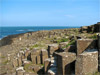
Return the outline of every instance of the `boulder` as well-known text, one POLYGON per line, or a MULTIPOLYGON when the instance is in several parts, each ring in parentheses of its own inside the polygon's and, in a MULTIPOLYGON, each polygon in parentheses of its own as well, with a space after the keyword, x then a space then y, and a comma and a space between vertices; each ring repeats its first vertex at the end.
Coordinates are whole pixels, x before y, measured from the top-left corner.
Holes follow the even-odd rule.
POLYGON ((57 75, 56 72, 57 71, 56 67, 51 67, 48 71, 48 73, 46 74, 51 75, 57 75))
POLYGON ((80 54, 83 52, 87 49, 92 49, 96 48, 96 40, 88 39, 79 39, 76 41, 77 47, 77 52, 76 50, 78 56, 80 54))
POLYGON ((26 59, 23 59, 22 62, 23 62, 23 66, 31 63, 32 62, 26 59))
POLYGON ((76 46, 75 45, 71 45, 69 46, 63 51, 68 52, 75 52, 76 50, 76 46))
POLYGON ((14 68, 18 67, 18 58, 14 58, 12 61, 13 66, 14 68))
POLYGON ((33 71, 36 73, 38 73, 43 67, 39 65, 34 65, 33 67, 33 71))
POLYGON ((48 57, 48 53, 47 50, 43 49, 41 51, 41 64, 44 64, 45 59, 49 58, 48 57))
POLYGON ((26 50, 25 53, 25 58, 29 58, 28 57, 30 53, 30 50, 26 50))
POLYGON ((87 51, 86 51, 81 54, 78 55, 76 60, 75 67, 75 75, 92 75, 96 72, 98 71, 98 51, 94 49, 91 50, 91 49, 87 51))
POLYGON ((66 45, 69 43, 67 42, 62 42, 59 44, 59 48, 63 48, 67 46, 66 45))
POLYGON ((33 64, 36 64, 37 63, 36 59, 38 58, 36 58, 39 54, 40 56, 40 50, 35 49, 34 48, 32 52, 31 50, 31 60, 33 64))
POLYGON ((21 56, 19 57, 18 58, 18 66, 21 66, 22 64, 22 60, 21 56))
POLYGON ((51 59, 49 58, 45 60, 44 64, 44 68, 45 74, 47 73, 49 68, 50 68, 51 63, 51 59))
POLYGON ((24 75, 24 71, 25 72, 23 68, 24 67, 20 67, 16 69, 16 75, 24 75))
POLYGON ((37 73, 33 73, 25 72, 24 75, 39 75, 37 73))
POLYGON ((36 64, 41 64, 41 60, 40 55, 37 55, 36 58, 36 64))
POLYGON ((50 54, 51 55, 56 51, 59 49, 59 45, 57 44, 50 44, 48 47, 48 54, 50 58, 50 54))
POLYGON ((99 53, 98 51, 99 55, 98 53, 99 57, 98 55, 98 62, 99 60, 98 65, 99 63, 98 67, 98 71, 100 72, 100 34, 98 34, 98 49, 99 53))
POLYGON ((67 52, 63 52, 61 53, 56 53, 57 59, 57 75, 70 75, 73 68, 72 66, 71 68, 72 63, 76 60, 76 54, 75 53, 67 52))

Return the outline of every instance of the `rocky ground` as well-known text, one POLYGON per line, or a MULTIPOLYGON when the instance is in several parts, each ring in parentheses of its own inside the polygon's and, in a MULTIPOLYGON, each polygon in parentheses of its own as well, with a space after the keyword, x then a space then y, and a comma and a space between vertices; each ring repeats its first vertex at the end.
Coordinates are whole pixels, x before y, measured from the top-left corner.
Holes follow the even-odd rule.
POLYGON ((20 51, 30 50, 30 51, 34 49, 34 48, 39 49, 48 49, 48 45, 51 44, 57 44, 59 45, 63 43, 64 42, 66 42, 69 43, 62 47, 63 49, 69 47, 67 46, 72 45, 77 38, 92 39, 97 39, 97 38, 96 34, 98 33, 82 33, 80 32, 80 28, 74 28, 70 29, 64 29, 58 30, 60 29, 56 30, 45 31, 29 32, 24 34, 14 35, 6 37, 1 40, 0 41, 0 75, 7 75, 15 72, 15 71, 12 66, 9 65, 12 65, 11 62, 15 55, 16 57, 17 55, 20 51), (10 59, 9 57, 10 55, 10 59))

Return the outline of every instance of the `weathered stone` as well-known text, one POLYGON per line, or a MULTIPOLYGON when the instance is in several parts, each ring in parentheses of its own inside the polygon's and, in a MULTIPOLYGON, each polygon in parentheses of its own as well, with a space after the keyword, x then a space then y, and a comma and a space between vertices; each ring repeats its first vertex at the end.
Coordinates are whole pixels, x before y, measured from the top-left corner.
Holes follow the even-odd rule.
POLYGON ((36 58, 39 54, 40 56, 40 50, 35 50, 35 48, 32 52, 31 50, 31 60, 33 64, 34 64, 38 63, 36 62, 36 58))
POLYGON ((16 75, 24 75, 24 71, 25 72, 23 68, 24 67, 20 67, 16 69, 16 75))
POLYGON ((42 49, 41 52, 42 55, 48 55, 48 53, 46 49, 42 49))
POLYGON ((45 59, 49 58, 48 57, 48 53, 47 50, 43 49, 41 51, 41 64, 44 64, 45 59))
POLYGON ((36 64, 36 55, 31 55, 31 60, 33 64, 36 64))
POLYGON ((44 67, 45 75, 50 67, 51 63, 51 62, 50 58, 49 58, 45 60, 44 65, 44 67))
POLYGON ((57 44, 50 44, 48 47, 48 54, 50 58, 50 54, 51 56, 55 51, 59 49, 59 45, 57 44))
POLYGON ((14 68, 18 67, 18 60, 19 59, 15 58, 12 60, 13 66, 14 68))
POLYGON ((86 39, 80 39, 78 40, 77 41, 77 52, 76 50, 78 56, 80 54, 83 52, 87 49, 92 49, 96 48, 96 40, 86 39))
POLYGON ((36 65, 34 65, 33 68, 33 70, 35 73, 40 72, 38 71, 42 69, 42 66, 36 65))
POLYGON ((57 75, 56 72, 57 68, 56 70, 56 67, 51 67, 48 71, 48 73, 46 74, 51 75, 57 75))
POLYGON ((22 60, 21 56, 19 57, 18 58, 18 66, 21 66, 22 64, 22 60))
POLYGON ((77 39, 82 39, 82 37, 80 36, 76 36, 77 39))
POLYGON ((16 72, 16 75, 24 75, 24 72, 20 70, 16 72))
POLYGON ((28 59, 24 59, 22 60, 23 62, 23 66, 27 64, 30 64, 32 62, 27 60, 28 59))
POLYGON ((75 45, 71 45, 64 50, 66 52, 75 52, 76 50, 76 46, 75 45))
POLYGON ((87 33, 92 32, 100 32, 100 23, 98 22, 99 23, 89 26, 85 26, 81 27, 80 32, 89 32, 87 33))
POLYGON ((21 59, 25 59, 25 55, 23 53, 21 56, 21 59))
POLYGON ((36 56, 36 64, 41 64, 41 62, 40 55, 36 56))
POLYGON ((98 51, 96 51, 92 49, 92 50, 88 50, 88 51, 86 51, 83 53, 78 55, 77 59, 76 59, 76 63, 75 63, 75 75, 93 75, 93 73, 97 72, 98 71, 98 51), (92 51, 93 50, 93 51, 92 51))
POLYGON ((72 66, 71 68, 72 63, 76 60, 76 54, 75 53, 65 52, 61 52, 63 53, 59 53, 55 54, 57 55, 57 75, 68 75, 69 74, 70 75, 72 70, 72 66))
POLYGON ((36 73, 31 73, 25 72, 24 75, 39 75, 36 73))
POLYGON ((99 50, 98 55, 99 55, 98 58, 98 70, 100 73, 100 34, 98 34, 98 52, 99 50))
POLYGON ((59 45, 60 49, 61 48, 67 47, 65 46, 69 43, 67 42, 61 42, 59 45))
POLYGON ((81 27, 81 32, 86 33, 88 29, 88 26, 85 26, 81 27))
POLYGON ((25 53, 25 57, 26 59, 29 55, 30 54, 30 50, 26 50, 25 53))

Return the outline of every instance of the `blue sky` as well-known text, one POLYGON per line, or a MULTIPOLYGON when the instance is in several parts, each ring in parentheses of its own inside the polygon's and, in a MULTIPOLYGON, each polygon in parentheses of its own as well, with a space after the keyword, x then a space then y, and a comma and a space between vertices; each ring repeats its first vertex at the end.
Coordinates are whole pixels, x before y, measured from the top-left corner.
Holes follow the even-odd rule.
POLYGON ((99 20, 100 22, 100 0, 0 0, 0 17, 1 15, 0 22, 1 22, 0 25, 3 26, 78 26, 89 25, 97 23, 99 20))

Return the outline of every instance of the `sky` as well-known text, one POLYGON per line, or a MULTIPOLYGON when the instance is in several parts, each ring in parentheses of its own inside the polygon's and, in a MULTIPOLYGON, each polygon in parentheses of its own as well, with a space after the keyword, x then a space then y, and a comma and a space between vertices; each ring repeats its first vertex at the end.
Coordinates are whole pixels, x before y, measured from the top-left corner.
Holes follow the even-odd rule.
POLYGON ((0 26, 85 26, 94 24, 98 22, 100 22, 100 0, 0 0, 0 26))

